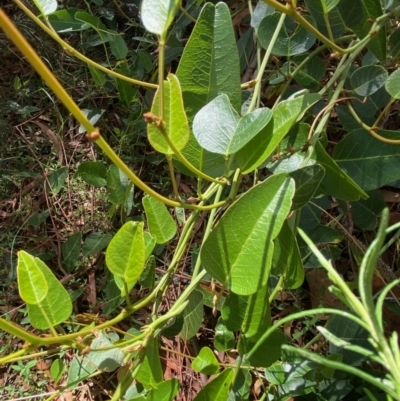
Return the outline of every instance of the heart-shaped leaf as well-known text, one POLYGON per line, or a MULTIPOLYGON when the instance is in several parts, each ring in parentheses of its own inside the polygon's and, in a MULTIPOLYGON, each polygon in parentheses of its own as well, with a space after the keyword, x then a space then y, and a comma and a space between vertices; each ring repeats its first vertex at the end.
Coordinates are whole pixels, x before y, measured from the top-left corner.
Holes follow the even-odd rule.
POLYGON ((18 262, 17 269, 18 287, 22 300, 28 304, 39 304, 46 296, 48 292, 48 285, 44 275, 38 265, 37 261, 38 259, 23 251, 18 251, 18 262))
POLYGON ((127 283, 132 283, 137 281, 142 273, 145 266, 145 249, 143 229, 143 222, 137 222, 129 221, 123 225, 115 235, 109 244, 106 253, 106 263, 109 269, 113 274, 122 278, 127 283))
POLYGON ((248 295, 252 294, 265 285, 269 276, 273 251, 273 240, 278 234, 286 217, 289 212, 294 191, 294 181, 285 174, 279 174, 269 178, 262 183, 253 187, 233 204, 225 213, 216 225, 203 245, 200 254, 201 260, 207 272, 236 294, 243 295, 248 295))

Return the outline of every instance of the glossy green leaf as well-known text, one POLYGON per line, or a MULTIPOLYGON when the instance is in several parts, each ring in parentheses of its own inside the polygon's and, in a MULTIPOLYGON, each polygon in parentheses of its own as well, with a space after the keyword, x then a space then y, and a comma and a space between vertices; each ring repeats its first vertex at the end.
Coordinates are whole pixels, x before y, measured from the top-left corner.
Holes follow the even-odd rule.
POLYGON ((173 20, 179 6, 179 0, 143 0, 141 6, 141 16, 142 22, 145 28, 150 32, 157 35, 162 36, 165 34, 173 20))
POLYGON ((202 246, 200 255, 203 264, 207 272, 232 291, 240 295, 251 295, 266 284, 270 270, 273 251, 273 240, 278 234, 289 212, 294 191, 294 181, 282 173, 271 177, 262 183, 255 186, 233 203, 218 222, 202 246))
POLYGON ((323 167, 317 164, 311 166, 307 166, 294 171, 290 173, 290 177, 294 178, 296 190, 292 203, 292 210, 300 209, 305 205, 311 200, 318 189, 321 182, 325 175, 325 171, 323 167))
POLYGON ((159 345, 158 338, 156 337, 147 342, 147 344, 144 358, 142 362, 141 367, 136 377, 137 381, 141 383, 145 386, 152 387, 157 387, 159 383, 163 382, 163 375, 159 353, 159 345))
POLYGON ((338 38, 344 33, 345 27, 338 11, 336 8, 340 0, 304 0, 310 13, 316 23, 318 30, 327 37, 333 37, 334 39, 338 38))
POLYGON ((243 333, 247 340, 256 342, 259 338, 271 325, 271 318, 269 302, 268 286, 266 285, 259 289, 256 293, 249 296, 239 296, 232 292, 230 292, 226 299, 222 308, 221 315, 226 326, 231 331, 240 331, 243 333))
POLYGON ((234 369, 226 369, 224 371, 211 381, 203 388, 200 391, 194 399, 194 401, 226 401, 229 394, 234 376, 234 369))
POLYGON ((49 290, 47 282, 43 273, 38 263, 39 259, 32 256, 26 252, 21 250, 18 253, 17 275, 19 292, 22 300, 28 304, 38 304, 45 298, 49 290))
POLYGON ((182 331, 184 323, 184 318, 182 314, 180 314, 171 319, 163 328, 160 333, 164 336, 172 338, 176 336, 182 331))
MULTIPOLYGON (((224 93, 229 97, 230 102, 235 110, 239 113, 241 106, 241 97, 240 62, 229 7, 221 2, 215 5, 207 3, 203 8, 183 53, 176 73, 180 82, 186 111, 189 119, 193 119, 196 113, 218 95, 224 93), (198 57, 200 53, 202 57, 198 57)), ((191 135, 188 144, 182 151, 185 157, 195 166, 202 171, 216 178, 224 173, 225 165, 225 159, 220 155, 208 152, 199 145, 195 138, 191 135)), ((177 165, 181 170, 186 171, 178 162, 177 165)))
POLYGON ((398 69, 392 73, 389 77, 386 82, 385 87, 387 91, 392 97, 396 99, 400 99, 400 69, 398 69))
POLYGON ((106 265, 113 274, 122 278, 127 283, 133 283, 137 281, 142 273, 145 266, 145 249, 143 229, 143 223, 130 221, 122 226, 115 235, 109 244, 106 253, 106 265))
MULTIPOLYGON (((343 21, 348 28, 352 29, 357 36, 361 39, 368 35, 371 29, 371 21, 382 15, 382 8, 380 0, 352 0, 351 2, 346 0, 341 0, 337 7, 343 21)), ((384 25, 375 36, 371 40, 367 46, 375 55, 380 60, 386 60, 386 30, 384 25)))
POLYGON ((353 201, 367 198, 367 194, 357 184, 340 166, 331 158, 319 142, 317 142, 315 149, 317 157, 317 162, 325 168, 325 175, 320 185, 321 191, 342 200, 351 200, 353 201))
POLYGON ((85 257, 95 254, 105 249, 111 240, 112 236, 110 233, 94 232, 89 234, 86 238, 82 247, 82 256, 85 257))
POLYGON ((261 22, 264 18, 266 16, 274 13, 275 9, 271 6, 267 4, 262 0, 259 0, 253 12, 251 20, 251 26, 254 28, 258 28, 261 22))
POLYGON ((215 355, 212 350, 208 347, 202 347, 199 353, 196 358, 192 362, 192 368, 196 371, 207 375, 211 375, 216 374, 219 370, 219 364, 217 359, 215 355))
POLYGON ((222 318, 219 318, 217 323, 215 327, 214 341, 214 345, 215 349, 221 352, 228 351, 235 347, 236 341, 234 333, 228 329, 224 323, 222 318))
POLYGON ((381 66, 377 65, 366 65, 368 66, 361 67, 355 70, 350 79, 351 85, 353 89, 358 95, 363 96, 368 96, 374 93, 383 86, 388 78, 387 70, 381 66))
POLYGON ((75 176, 80 178, 89 184, 97 187, 101 187, 106 185, 106 176, 107 172, 106 168, 103 163, 91 161, 87 161, 80 164, 75 174, 75 176))
POLYGON ((303 100, 305 100, 301 97, 280 102, 273 112, 271 121, 252 139, 241 149, 236 154, 236 162, 242 170, 243 174, 247 174, 256 168, 270 156, 294 123, 302 110, 303 100))
MULTIPOLYGON (((365 190, 371 190, 379 188, 400 178, 400 147, 397 145, 385 143, 375 138, 366 131, 362 129, 358 129, 347 135, 335 148, 333 156, 336 162, 359 186, 365 190)), ((393 131, 377 130, 380 135, 393 139, 400 139, 400 131, 393 131)), ((358 199, 349 199, 353 201, 358 199)))
MULTIPOLYGON (((164 117, 166 136, 167 134, 178 150, 182 150, 188 141, 190 132, 188 122, 183 105, 181 89, 177 78, 174 74, 169 74, 166 81, 164 81, 164 117)), ((148 139, 154 149, 161 153, 169 155, 173 155, 174 153, 167 143, 159 129, 153 124, 147 124, 148 139)), ((157 91, 153 101, 151 112, 156 116, 160 116, 161 112, 159 108, 160 92, 157 91)))
POLYGON ((71 272, 75 268, 81 252, 81 246, 82 236, 81 232, 77 232, 68 237, 68 238, 62 245, 62 261, 64 269, 68 272, 71 272))
POLYGON ((129 397, 129 401, 174 401, 176 396, 179 390, 179 383, 178 379, 174 378, 170 380, 165 380, 157 385, 157 388, 153 388, 144 396, 137 398, 132 399, 129 397))
POLYGON ((146 195, 142 200, 143 205, 145 211, 150 233, 154 236, 157 244, 164 244, 175 236, 177 229, 176 223, 168 211, 164 203, 150 196, 146 195))
POLYGON ((37 8, 40 10, 41 14, 46 15, 47 15, 56 11, 58 6, 57 1, 58 0, 33 0, 37 8))
POLYGON ((304 269, 298 245, 294 234, 286 221, 285 221, 279 234, 274 243, 274 252, 273 256, 271 274, 279 277, 284 276, 283 288, 287 289, 294 289, 298 288, 303 284, 305 275, 304 269))
POLYGON ((52 326, 56 326, 68 319, 72 312, 72 302, 69 294, 52 272, 39 258, 35 258, 35 262, 40 269, 46 281, 41 285, 49 288, 46 297, 38 304, 27 305, 29 318, 32 326, 38 329, 45 330, 52 326), (44 313, 48 317, 44 318, 44 313))
POLYGON ((68 176, 68 167, 61 167, 49 175, 47 178, 51 188, 52 193, 57 194, 64 186, 66 180, 68 176))
MULTIPOLYGON (((304 53, 308 51, 312 47, 315 42, 315 37, 300 25, 292 33, 288 28, 288 26, 284 24, 278 34, 278 36, 271 53, 277 56, 284 56, 286 57, 304 53)), ((261 22, 258 29, 258 38, 261 46, 265 49, 267 49, 277 28, 282 13, 277 12, 271 15, 267 15, 261 22)))
POLYGON ((181 332, 181 336, 183 340, 188 340, 194 336, 198 331, 201 325, 203 318, 203 295, 200 291, 194 290, 187 300, 189 301, 183 312, 184 318, 184 322, 183 327, 181 332))

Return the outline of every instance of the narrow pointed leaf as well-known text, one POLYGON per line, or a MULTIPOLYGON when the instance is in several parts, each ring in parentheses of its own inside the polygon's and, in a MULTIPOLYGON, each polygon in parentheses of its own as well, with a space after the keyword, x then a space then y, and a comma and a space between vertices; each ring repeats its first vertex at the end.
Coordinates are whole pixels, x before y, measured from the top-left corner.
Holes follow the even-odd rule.
POLYGON ((141 17, 144 27, 150 32, 157 35, 162 36, 164 35, 172 22, 179 5, 179 0, 143 0, 141 7, 141 17))
POLYGON ((28 304, 38 304, 45 298, 49 290, 47 282, 43 273, 39 266, 36 258, 24 251, 18 251, 18 258, 17 273, 19 292, 22 300, 28 304))
POLYGON ((143 229, 143 223, 129 221, 122 226, 110 242, 106 252, 106 263, 109 269, 113 274, 122 278, 127 283, 133 283, 137 281, 143 271, 145 264, 145 249, 143 229))
POLYGON ((81 246, 82 236, 81 232, 76 232, 69 237, 62 245, 62 261, 65 268, 67 272, 71 272, 74 268, 81 252, 81 246))
POLYGON ((53 327, 63 322, 69 318, 72 312, 72 302, 69 294, 45 263, 38 258, 34 258, 37 265, 45 278, 45 282, 48 287, 48 292, 45 298, 39 304, 33 305, 28 304, 28 314, 32 326, 38 329, 44 330, 49 328, 49 322, 53 327), (42 315, 46 313, 47 319, 42 315))
POLYGON ((142 201, 145 211, 149 228, 150 233, 155 237, 156 243, 160 244, 164 244, 175 236, 177 229, 176 223, 168 211, 165 205, 160 201, 154 198, 147 195, 148 196, 143 197, 142 201))
POLYGON ((200 391, 194 399, 194 401, 226 401, 230 391, 231 386, 234 376, 234 369, 226 369, 224 371, 211 381, 202 389, 200 391))
MULTIPOLYGON (((182 95, 178 79, 175 75, 169 74, 166 81, 164 81, 164 120, 166 133, 177 149, 182 150, 188 141, 190 132, 188 122, 183 105, 182 95)), ((173 155, 174 153, 167 143, 159 129, 154 124, 148 124, 147 128, 148 134, 148 138, 152 146, 159 152, 169 155, 173 155)), ((160 94, 158 90, 153 101, 151 112, 156 116, 160 116, 161 112, 159 108, 160 94)))
POLYGON ((230 207, 214 228, 202 247, 200 255, 203 264, 208 273, 234 292, 240 295, 251 295, 266 284, 270 270, 273 251, 273 240, 277 236, 290 209, 292 199, 294 192, 294 181, 282 173, 271 177, 262 183, 253 187, 230 207))

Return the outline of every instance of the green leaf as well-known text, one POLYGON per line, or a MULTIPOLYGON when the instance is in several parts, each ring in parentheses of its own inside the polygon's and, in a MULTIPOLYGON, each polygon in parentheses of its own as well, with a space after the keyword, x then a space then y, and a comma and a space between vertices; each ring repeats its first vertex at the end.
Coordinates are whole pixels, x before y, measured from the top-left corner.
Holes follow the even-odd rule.
POLYGON ((56 11, 58 6, 57 1, 58 0, 33 0, 36 6, 40 11, 42 15, 47 15, 56 11))
POLYGON ((211 381, 203 388, 200 391, 194 399, 194 401, 226 401, 229 394, 234 376, 234 369, 226 369, 224 371, 211 381))
MULTIPOLYGON (((326 66, 324 61, 318 56, 314 56, 300 69, 294 77, 297 83, 308 89, 313 90, 318 90, 321 85, 320 80, 325 76, 326 70, 326 66)), ((298 56, 293 58, 292 62, 297 66, 303 61, 306 56, 298 56)))
POLYGON ((148 341, 147 344, 144 358, 141 366, 136 378, 138 382, 142 383, 146 387, 152 387, 157 388, 160 383, 163 382, 163 375, 159 353, 159 347, 158 338, 156 337, 148 341))
MULTIPOLYGON (((352 29, 357 36, 361 39, 368 35, 371 29, 371 21, 374 21, 378 17, 382 15, 382 8, 380 0, 353 0, 350 2, 347 0, 341 0, 337 7, 343 21, 348 28, 352 29)), ((386 30, 384 25, 379 31, 370 41, 367 46, 369 50, 371 50, 379 60, 386 60, 386 30)))
POLYGON ((273 256, 271 274, 279 277, 284 276, 283 288, 288 289, 294 289, 298 288, 303 284, 305 275, 304 269, 299 249, 296 238, 287 221, 285 221, 279 234, 274 243, 274 252, 273 256))
POLYGON ((61 378, 66 369, 66 365, 64 363, 62 359, 55 359, 52 363, 50 369, 50 374, 53 381, 57 384, 61 378))
POLYGON ((273 112, 271 121, 252 139, 240 150, 236 154, 236 162, 241 169, 244 175, 254 170, 270 156, 294 123, 301 112, 304 98, 301 95, 300 97, 280 102, 273 112))
POLYGON ((211 375, 216 374, 219 370, 219 364, 217 359, 215 355, 212 350, 208 347, 203 347, 200 352, 197 356, 192 362, 192 369, 196 371, 207 375, 211 375))
POLYGON ((75 177, 79 177, 89 184, 98 187, 102 187, 106 185, 106 176, 107 172, 106 168, 103 163, 91 161, 87 161, 80 164, 75 174, 75 177))
POLYGON ((109 243, 106 253, 106 265, 113 274, 122 278, 127 283, 134 283, 138 280, 144 269, 145 265, 145 248, 142 222, 137 222, 129 221, 121 227, 109 243))
POLYGON ((167 242, 175 236, 177 229, 176 223, 168 211, 164 203, 150 196, 146 195, 142 200, 145 211, 150 233, 154 236, 157 244, 163 244, 167 242))
MULTIPOLYGON (((165 129, 166 133, 178 150, 182 150, 188 142, 190 130, 183 104, 181 89, 177 77, 172 74, 168 74, 167 81, 164 81, 164 115, 165 129)), ((151 144, 158 152, 170 155, 175 154, 169 146, 160 130, 153 124, 147 124, 148 139, 151 144)), ((154 116, 161 116, 161 110, 159 109, 160 93, 158 90, 154 98, 151 111, 154 116)))
POLYGON ((87 64, 87 66, 93 79, 95 83, 101 87, 103 87, 106 82, 106 77, 104 73, 93 66, 89 64, 87 64))
POLYGON ((36 213, 29 217, 27 221, 27 223, 33 226, 38 227, 44 222, 46 221, 50 214, 49 210, 44 210, 46 211, 36 213))
MULTIPOLYGON (((222 308, 221 315, 226 326, 231 331, 241 331, 246 338, 246 340, 256 342, 261 336, 271 325, 271 318, 269 302, 268 286, 266 285, 260 288, 256 293, 249 296, 239 296, 232 292, 230 292, 226 299, 222 308)), ((245 340, 242 338, 241 341, 245 340)))
POLYGON ((26 252, 21 250, 18 253, 17 275, 19 292, 22 300, 28 304, 39 304, 46 296, 49 289, 46 279, 37 261, 40 260, 32 256, 26 252))
POLYGON ((340 199, 345 200, 355 201, 361 198, 366 199, 367 195, 357 184, 353 179, 345 173, 328 154, 320 143, 318 141, 315 148, 317 158, 317 162, 325 168, 325 175, 320 185, 320 189, 325 193, 340 199))
POLYGON ((211 152, 221 154, 226 157, 237 152, 244 146, 267 125, 271 118, 272 114, 271 110, 264 108, 258 109, 240 118, 238 114, 231 105, 227 96, 224 94, 218 96, 198 112, 195 117, 193 123, 193 132, 200 145, 205 149, 211 152))
POLYGON ((300 209, 308 203, 312 199, 314 195, 317 191, 322 180, 324 178, 325 172, 324 168, 318 164, 316 164, 311 166, 307 166, 294 171, 290 173, 290 177, 294 178, 296 190, 292 203, 292 210, 300 209))
POLYGON ((218 222, 201 248, 201 260, 207 272, 232 291, 240 295, 250 295, 266 284, 270 270, 273 251, 273 240, 278 235, 283 223, 289 212, 294 191, 294 181, 283 174, 270 177, 262 183, 255 186, 233 203, 218 222))
MULTIPOLYGON (((95 125, 105 111, 104 109, 82 109, 83 113, 92 125, 95 125)), ((85 127, 81 124, 79 127, 78 132, 81 133, 85 133, 86 131, 85 127)), ((93 162, 91 163, 95 163, 97 162, 93 162)))
POLYGON ((82 256, 85 257, 95 254, 103 250, 108 245, 111 240, 112 236, 110 233, 94 232, 89 234, 86 238, 82 247, 82 256))
MULTIPOLYGON (((208 3, 204 6, 184 50, 176 73, 180 81, 185 108, 189 119, 193 119, 196 113, 218 95, 224 93, 229 97, 230 102, 236 111, 240 113, 241 99, 240 61, 229 8, 226 4, 221 2, 216 5, 208 3), (199 53, 203 56, 198 57, 199 53)), ((182 152, 189 162, 202 171, 214 177, 223 175, 225 167, 225 160, 222 156, 203 150, 192 134, 188 143, 182 152)), ((176 163, 180 170, 187 172, 180 164, 176 163)))
POLYGON ((141 6, 141 16, 142 22, 145 28, 150 32, 157 35, 161 36, 165 35, 178 9, 179 5, 179 0, 143 0, 141 6))
POLYGON ((179 334, 182 331, 184 322, 184 318, 182 314, 180 314, 171 319, 163 328, 160 333, 164 336, 172 338, 179 334))
POLYGON ((392 73, 387 80, 385 84, 385 87, 387 91, 392 97, 396 99, 400 99, 400 69, 398 69, 392 73))
POLYGON ((372 231, 377 227, 378 219, 386 205, 385 201, 382 195, 378 190, 367 192, 369 198, 365 200, 361 200, 357 202, 351 202, 351 208, 352 218, 355 225, 360 229, 365 230, 372 231))
POLYGON ((62 245, 62 260, 64 268, 67 272, 71 272, 76 266, 79 256, 81 252, 81 246, 82 236, 81 232, 77 232, 68 237, 68 238, 62 245))
POLYGON ((111 341, 110 337, 103 332, 100 332, 89 346, 91 350, 88 354, 81 356, 75 356, 69 369, 68 380, 68 385, 71 385, 79 383, 97 370, 109 372, 113 371, 123 365, 124 354, 118 347, 102 351, 101 348, 112 347, 114 341, 111 341))
POLYGON ((119 205, 123 204, 125 200, 125 189, 121 181, 120 175, 120 171, 118 167, 114 165, 110 165, 107 175, 107 190, 109 197, 109 199, 112 204, 119 205))
POLYGON ((118 32, 111 30, 107 30, 107 37, 110 44, 110 48, 112 53, 118 60, 123 59, 125 59, 128 53, 128 48, 125 41, 122 36, 118 32))
MULTIPOLYGON (((286 339, 283 333, 279 331, 275 331, 263 342, 261 344, 255 353, 249 358, 248 357, 248 362, 253 366, 263 367, 267 368, 281 358, 281 346, 287 343, 286 339)), ((245 350, 241 351, 249 352, 255 343, 247 343, 245 350)))
POLYGON ((215 328, 214 342, 214 346, 217 350, 221 352, 228 351, 234 348, 236 342, 234 333, 228 329, 220 317, 217 324, 215 328))
MULTIPOLYGON (((272 50, 272 54, 279 56, 284 56, 286 57, 304 53, 306 52, 314 45, 316 38, 303 27, 300 25, 292 32, 288 29, 289 27, 284 24, 279 32, 275 43, 272 50)), ((274 35, 281 17, 281 13, 277 12, 271 15, 267 15, 261 22, 258 29, 258 38, 261 46, 265 49, 267 49, 274 35)))
POLYGON ((48 19, 53 28, 56 32, 61 33, 77 31, 88 30, 90 26, 86 23, 75 18, 75 14, 78 12, 82 12, 78 9, 70 8, 71 9, 57 11, 48 16, 48 19))
MULTIPOLYGON (((365 130, 359 129, 347 135, 335 148, 333 156, 338 165, 364 190, 371 190, 379 188, 400 178, 400 147, 397 145, 385 143, 375 138, 365 130)), ((400 139, 400 131, 393 131, 377 130, 380 135, 393 139, 400 139)), ((353 201, 359 199, 349 199, 353 201)))
POLYGON ((374 93, 384 85, 388 78, 387 70, 381 66, 377 65, 368 65, 356 69, 351 76, 350 80, 352 88, 358 95, 363 96, 368 96, 374 93))
POLYGON ((156 260, 154 255, 151 255, 146 261, 145 267, 143 272, 140 277, 139 282, 142 287, 146 288, 153 289, 155 282, 155 276, 156 260))
POLYGON ((334 39, 338 38, 344 33, 345 27, 338 11, 336 7, 340 0, 305 0, 309 11, 316 23, 318 30, 327 37, 330 37, 330 31, 334 39), (329 22, 329 28, 327 22, 327 18, 329 22))
POLYGON ((194 290, 187 300, 189 301, 183 312, 184 318, 184 322, 183 327, 181 333, 181 338, 184 340, 188 340, 194 336, 198 331, 201 325, 203 318, 203 295, 200 291, 194 290))
POLYGON ((249 400, 250 395, 250 391, 252 383, 252 376, 248 369, 240 369, 236 377, 227 401, 242 401, 249 400))
POLYGON ((45 330, 52 326, 56 326, 68 319, 72 312, 72 301, 67 291, 46 265, 39 258, 35 258, 35 262, 40 269, 45 278, 45 282, 41 285, 49 288, 46 296, 38 305, 27 305, 29 318, 32 326, 38 329, 45 330), (44 318, 44 313, 48 317, 44 318))
POLYGON ((51 188, 51 191, 55 194, 57 194, 63 187, 68 176, 68 167, 61 167, 49 175, 47 178, 51 188))
MULTIPOLYGON (((130 83, 122 79, 116 77, 112 77, 117 87, 119 93, 119 97, 122 104, 127 107, 130 108, 135 101, 137 101, 137 89, 130 83)), ((118 62, 118 66, 115 70, 119 73, 128 77, 132 75, 130 68, 126 60, 118 62)))
POLYGON ((138 401, 173 401, 178 393, 179 387, 179 383, 178 379, 174 378, 170 380, 165 380, 157 385, 157 388, 153 388, 144 396, 141 398, 128 399, 131 401, 137 400, 138 401))

